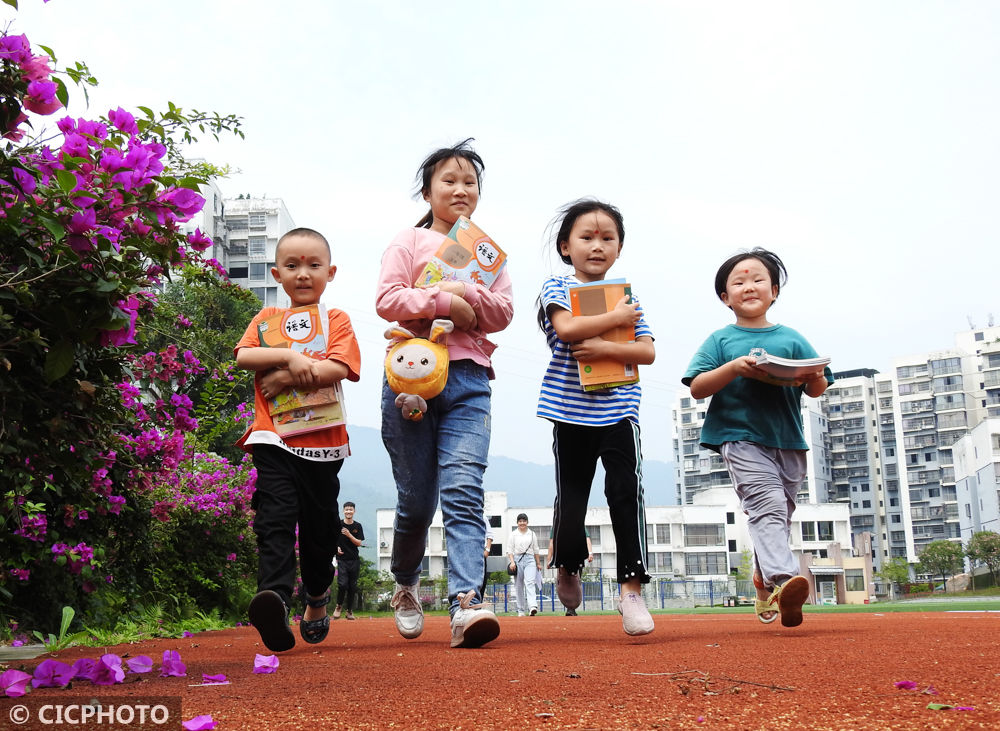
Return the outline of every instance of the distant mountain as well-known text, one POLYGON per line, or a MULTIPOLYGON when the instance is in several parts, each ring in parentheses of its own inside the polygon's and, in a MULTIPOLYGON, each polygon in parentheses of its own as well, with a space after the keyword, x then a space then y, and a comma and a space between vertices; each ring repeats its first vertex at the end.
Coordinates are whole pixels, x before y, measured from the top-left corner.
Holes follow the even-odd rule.
MULTIPOLYGON (((396 507, 396 491, 389 459, 377 429, 355 426, 350 426, 350 434, 352 454, 346 461, 340 474, 341 485, 340 502, 353 501, 357 505, 356 519, 362 524, 367 534, 362 554, 374 561, 377 542, 375 515, 377 509, 396 507)), ((506 492, 510 506, 534 507, 552 504, 555 494, 553 466, 523 461, 491 454, 484 480, 484 490, 506 492)), ((673 464, 647 460, 643 464, 646 505, 675 505, 676 492, 673 464)), ((590 497, 590 506, 604 505, 604 474, 599 465, 590 497)))

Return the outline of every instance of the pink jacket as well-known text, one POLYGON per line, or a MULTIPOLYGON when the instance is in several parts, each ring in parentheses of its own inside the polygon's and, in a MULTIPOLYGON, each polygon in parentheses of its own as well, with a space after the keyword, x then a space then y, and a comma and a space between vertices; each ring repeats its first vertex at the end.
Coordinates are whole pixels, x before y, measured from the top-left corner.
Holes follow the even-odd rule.
MULTIPOLYGON (((448 318, 452 295, 436 287, 416 288, 412 285, 445 238, 443 234, 422 228, 406 228, 395 237, 383 254, 376 295, 376 312, 385 320, 395 322, 419 336, 427 336, 432 319, 437 317, 448 318)), ((469 359, 489 369, 489 378, 494 378, 490 357, 497 346, 486 338, 486 334, 504 330, 511 322, 513 315, 512 285, 506 266, 490 289, 478 284, 467 284, 465 298, 477 314, 477 327, 469 331, 456 330, 448 336, 449 357, 452 361, 469 359)))

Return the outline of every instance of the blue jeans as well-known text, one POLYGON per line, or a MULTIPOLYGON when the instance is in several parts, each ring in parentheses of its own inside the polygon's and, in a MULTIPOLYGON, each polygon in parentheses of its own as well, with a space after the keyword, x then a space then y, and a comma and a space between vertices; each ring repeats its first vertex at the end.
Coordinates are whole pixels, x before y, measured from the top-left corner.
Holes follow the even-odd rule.
POLYGON ((490 438, 490 387, 486 368, 468 360, 452 361, 444 391, 428 402, 428 410, 421 422, 406 421, 394 403, 396 395, 384 381, 382 396, 382 438, 390 458, 397 489, 397 501, 390 569, 398 583, 411 586, 419 581, 427 537, 439 500, 444 522, 448 560, 448 583, 450 610, 453 614, 458 606, 457 593, 478 592, 486 568, 483 553, 485 542, 483 475, 486 467, 490 438))

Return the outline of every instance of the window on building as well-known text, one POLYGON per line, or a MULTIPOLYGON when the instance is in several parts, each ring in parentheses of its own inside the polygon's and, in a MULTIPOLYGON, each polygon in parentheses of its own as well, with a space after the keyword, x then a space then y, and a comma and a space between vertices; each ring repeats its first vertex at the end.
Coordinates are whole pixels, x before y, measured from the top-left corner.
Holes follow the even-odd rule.
POLYGON ((901 516, 897 515, 892 515, 891 518, 891 522, 894 523, 900 523, 901 521, 901 516))
POLYGON ((601 544, 601 529, 600 525, 585 525, 585 530, 587 534, 591 539, 592 546, 596 547, 601 544))
POLYGON ((689 398, 682 398, 680 403, 681 407, 682 408, 686 409, 691 407, 691 399, 689 398))
POLYGON ((722 552, 714 552, 710 553, 691 553, 685 554, 685 570, 687 575, 698 575, 719 574, 724 575, 728 573, 726 557, 726 553, 722 552))
POLYGON ((262 303, 264 303, 265 297, 265 288, 257 287, 253 287, 249 290, 260 299, 262 303))
POLYGON ((248 276, 248 267, 244 266, 240 266, 238 267, 231 267, 229 270, 229 279, 246 279, 248 276))
POLYGON ((252 281, 261 281, 265 279, 267 269, 267 265, 262 262, 252 262, 249 266, 249 279, 252 281))
POLYGON ((258 236, 250 236, 248 242, 248 252, 250 256, 261 257, 265 256, 266 252, 266 237, 258 236))
POLYGON ((854 592, 865 592, 864 570, 860 569, 845 569, 845 576, 846 590, 854 592))
POLYGON ((725 545, 724 528, 721 524, 690 524, 684 527, 685 537, 685 546, 720 546, 725 545))
POLYGON ((813 521, 809 521, 801 523, 801 533, 803 541, 816 541, 816 525, 813 521))
POLYGON ((871 500, 863 500, 862 503, 862 507, 865 508, 871 508, 871 500))
POLYGON ((262 228, 266 226, 266 221, 267 217, 265 212, 251 212, 248 217, 249 226, 255 228, 262 228))
POLYGON ((737 551, 737 544, 736 540, 732 539, 728 541, 728 548, 729 552, 734 553, 737 551))
POLYGON ((735 525, 735 512, 727 512, 726 519, 727 525, 735 525))
POLYGON ((832 541, 834 538, 834 525, 832 521, 818 521, 817 524, 818 536, 818 540, 823 541, 832 541))
POLYGON ((965 504, 965 509, 966 517, 971 518, 971 504, 966 503, 968 504, 965 504))
POLYGON ((890 537, 893 542, 900 542, 905 541, 905 531, 890 531, 890 537))
POLYGON ((690 424, 692 421, 692 415, 690 412, 686 412, 681 415, 681 420, 682 424, 690 424))
POLYGON ((649 570, 653 573, 670 573, 672 570, 672 554, 668 552, 648 552, 649 570))
POLYGON ((670 524, 647 524, 647 541, 654 544, 670 545, 670 524))

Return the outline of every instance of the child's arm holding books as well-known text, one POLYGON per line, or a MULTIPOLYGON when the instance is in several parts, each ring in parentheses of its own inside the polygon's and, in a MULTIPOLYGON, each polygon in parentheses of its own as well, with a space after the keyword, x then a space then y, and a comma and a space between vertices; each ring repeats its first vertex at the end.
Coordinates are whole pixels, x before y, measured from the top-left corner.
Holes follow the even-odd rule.
POLYGON ((756 358, 748 355, 739 357, 712 370, 700 373, 690 383, 691 396, 696 399, 712 396, 738 377, 750 378, 774 385, 787 386, 805 386, 805 393, 812 397, 818 397, 826 390, 828 383, 822 370, 808 374, 800 379, 792 381, 777 380, 772 376, 756 366, 756 358))
POLYGON ((590 361, 604 359, 609 359, 622 363, 627 363, 637 365, 649 365, 653 363, 655 358, 655 350, 652 338, 648 336, 638 336, 634 342, 622 343, 611 341, 595 336, 571 343, 571 353, 576 360, 590 361))
POLYGON ((548 316, 560 340, 567 343, 574 343, 599 336, 618 327, 634 326, 639 322, 641 315, 638 309, 638 303, 629 303, 629 297, 623 296, 610 311, 600 314, 574 316, 571 311, 554 305, 548 306, 548 316))
POLYGON ((245 347, 239 350, 236 358, 238 367, 263 373, 260 380, 261 392, 265 398, 274 398, 288 388, 294 386, 312 390, 333 385, 349 376, 350 371, 347 365, 335 360, 315 360, 299 352, 287 348, 245 347))

